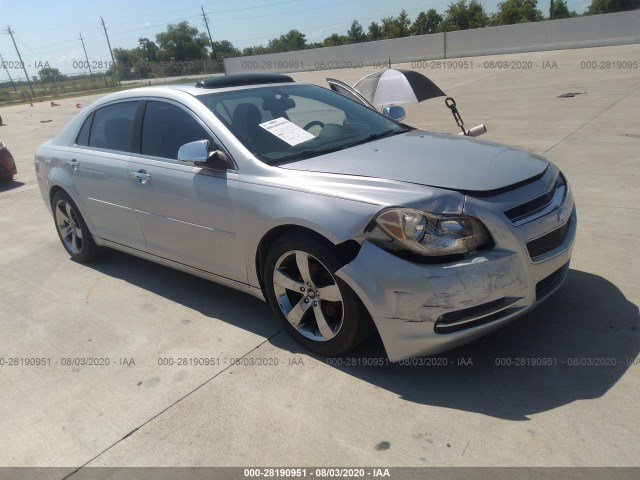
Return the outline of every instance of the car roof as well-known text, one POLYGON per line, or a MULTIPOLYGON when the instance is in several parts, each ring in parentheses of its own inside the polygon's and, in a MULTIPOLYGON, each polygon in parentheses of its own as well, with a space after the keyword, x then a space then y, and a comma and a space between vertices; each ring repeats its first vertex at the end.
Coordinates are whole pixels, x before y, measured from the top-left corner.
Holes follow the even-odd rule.
POLYGON ((115 101, 124 101, 132 98, 148 96, 153 97, 178 99, 185 94, 195 97, 211 93, 218 92, 291 85, 298 84, 307 84, 303 82, 297 82, 287 75, 267 73, 221 75, 200 80, 196 83, 180 84, 171 84, 139 87, 112 93, 98 100, 91 105, 92 109, 98 108, 105 104, 115 101))
POLYGON ((192 95, 196 96, 217 91, 222 91, 248 88, 263 87, 293 83, 297 83, 294 79, 287 75, 268 73, 244 73, 242 74, 220 75, 199 80, 197 83, 166 85, 159 87, 174 90, 179 90, 192 95))

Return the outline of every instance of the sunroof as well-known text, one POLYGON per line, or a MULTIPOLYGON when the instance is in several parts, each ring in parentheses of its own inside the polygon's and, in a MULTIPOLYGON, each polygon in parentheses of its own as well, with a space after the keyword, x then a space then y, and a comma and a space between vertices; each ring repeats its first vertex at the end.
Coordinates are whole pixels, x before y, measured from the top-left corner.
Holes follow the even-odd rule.
POLYGON ((243 74, 236 74, 213 77, 201 80, 196 85, 196 87, 209 89, 231 87, 235 86, 254 85, 270 83, 276 83, 295 82, 290 76, 272 73, 245 73, 243 74))

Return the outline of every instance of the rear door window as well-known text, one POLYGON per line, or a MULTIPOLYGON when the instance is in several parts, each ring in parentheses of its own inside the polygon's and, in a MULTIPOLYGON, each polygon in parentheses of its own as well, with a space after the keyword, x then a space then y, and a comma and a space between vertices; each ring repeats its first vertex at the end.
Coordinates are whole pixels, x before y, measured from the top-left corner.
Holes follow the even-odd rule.
POLYGON ((111 105, 101 108, 95 112, 89 136, 89 146, 92 147, 125 152, 130 152, 131 136, 136 112, 139 102, 134 101, 132 102, 124 102, 111 105))

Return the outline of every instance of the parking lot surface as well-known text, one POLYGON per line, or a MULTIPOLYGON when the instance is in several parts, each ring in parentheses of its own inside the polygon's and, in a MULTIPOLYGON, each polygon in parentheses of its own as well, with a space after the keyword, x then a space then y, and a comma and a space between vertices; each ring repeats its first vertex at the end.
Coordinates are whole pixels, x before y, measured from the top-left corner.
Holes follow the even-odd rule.
MULTIPOLYGON (((567 282, 552 298, 528 316, 491 335, 439 357, 415 360, 409 365, 384 365, 384 352, 375 337, 347 358, 329 361, 309 354, 288 338, 265 303, 238 292, 116 251, 87 266, 72 262, 62 247, 39 191, 33 167, 33 151, 97 96, 46 102, 1 108, 0 136, 15 156, 19 173, 13 183, 0 186, 0 358, 5 362, 0 368, 0 466, 76 467, 94 466, 640 466, 640 329, 640 257, 640 72, 636 69, 606 68, 606 62, 640 59, 640 45, 458 59, 472 63, 396 65, 425 73, 455 100, 468 127, 485 122, 489 131, 483 138, 541 153, 560 166, 572 186, 579 214, 577 241, 567 282), (526 68, 502 68, 510 60, 523 61, 526 68), (30 358, 49 359, 45 365, 25 365, 30 358), (98 365, 79 365, 82 358, 98 359, 98 365), (557 98, 563 93, 581 93, 571 98, 557 98), (206 366, 189 359, 209 359, 206 366)), ((406 107, 408 124, 436 131, 458 133, 442 98, 406 107)), ((326 76, 352 84, 374 68, 293 74, 294 78, 322 85, 326 76)))

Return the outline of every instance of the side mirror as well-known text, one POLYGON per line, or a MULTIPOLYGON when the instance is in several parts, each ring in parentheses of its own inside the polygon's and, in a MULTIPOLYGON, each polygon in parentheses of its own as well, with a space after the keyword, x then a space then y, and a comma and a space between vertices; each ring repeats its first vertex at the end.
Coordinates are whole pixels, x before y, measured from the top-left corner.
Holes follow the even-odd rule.
POLYGON ((206 168, 214 170, 226 170, 229 166, 229 160, 227 156, 223 151, 219 150, 210 151, 210 142, 207 140, 200 140, 185 144, 178 149, 178 163, 182 165, 192 166, 206 168))
POLYGON ((396 121, 402 121, 406 116, 404 108, 400 106, 394 105, 387 105, 383 107, 382 114, 396 121))

